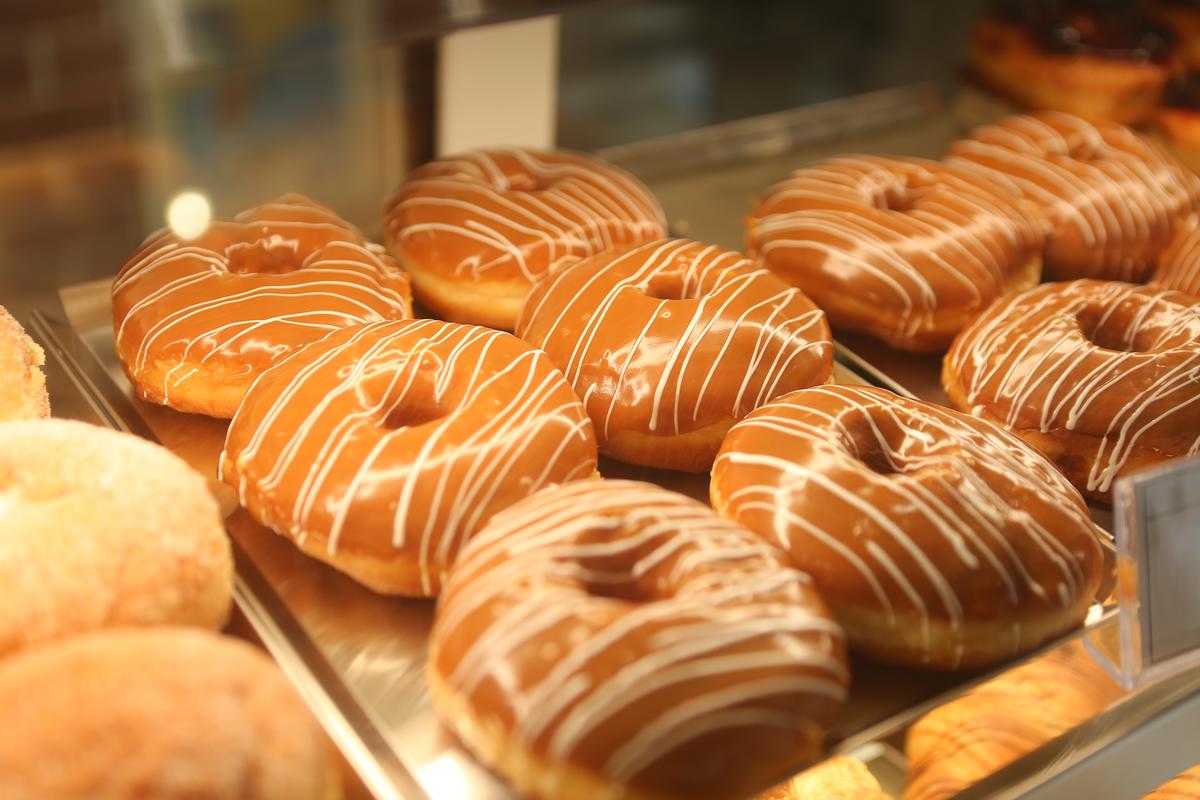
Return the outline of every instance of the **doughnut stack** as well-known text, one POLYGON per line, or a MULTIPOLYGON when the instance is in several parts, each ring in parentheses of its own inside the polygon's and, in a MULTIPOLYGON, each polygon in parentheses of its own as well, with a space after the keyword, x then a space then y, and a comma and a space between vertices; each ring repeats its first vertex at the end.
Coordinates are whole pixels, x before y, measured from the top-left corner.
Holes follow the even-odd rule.
MULTIPOLYGON (((850 654, 912 669, 973 670, 1019 657, 1081 625, 1105 578, 1108 537, 1092 520, 1084 497, 1103 501, 1120 475, 1199 449, 1200 299, 1187 295, 1200 182, 1152 142, 1122 127, 1044 112, 987 125, 954 144, 943 161, 846 155, 797 171, 766 190, 747 219, 746 253, 667 235, 665 214, 649 190, 625 171, 583 154, 495 148, 441 158, 416 170, 385 204, 383 247, 318 202, 291 194, 247 210, 192 239, 154 233, 122 268, 112 288, 118 354, 141 400, 230 420, 219 472, 252 516, 308 554, 380 594, 439 598, 429 642, 427 681, 440 718, 476 756, 528 797, 748 797, 821 757, 826 730, 852 686, 850 654), (853 331, 920 358, 939 355, 953 409, 835 380, 833 331, 853 331), (655 469, 711 474, 708 505, 657 486, 655 469), (601 479, 610 460, 631 463, 653 482, 601 479)), ((848 763, 778 788, 785 791, 874 791, 870 778, 848 763)))

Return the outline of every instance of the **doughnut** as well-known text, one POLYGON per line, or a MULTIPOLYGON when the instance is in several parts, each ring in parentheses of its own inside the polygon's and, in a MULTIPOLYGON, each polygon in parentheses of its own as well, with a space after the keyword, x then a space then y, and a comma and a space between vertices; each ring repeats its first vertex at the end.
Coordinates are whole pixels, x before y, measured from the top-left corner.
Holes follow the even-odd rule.
POLYGON ((890 796, 883 792, 878 781, 862 761, 848 756, 837 756, 828 759, 767 791, 755 796, 754 800, 891 800, 890 796))
POLYGON ((65 419, 0 422, 0 597, 0 657, 22 648, 91 629, 119 626, 171 624, 221 628, 229 615, 232 595, 232 557, 222 518, 203 478, 167 449, 134 436, 65 419))
POLYGON ((1042 286, 993 305, 957 339, 943 362, 942 383, 954 406, 1007 428, 1049 457, 1078 489, 1091 498, 1108 502, 1115 479, 1170 459, 1200 453, 1200 386, 1195 378, 1200 367, 1200 299, 1158 288, 1114 282, 1083 280, 1042 286))
POLYGON ((589 419, 569 385, 545 355, 505 332, 433 320, 408 320, 342 328, 277 364, 253 385, 231 423, 220 462, 221 479, 237 488, 242 503, 259 522, 294 541, 299 548, 381 594, 435 596, 463 543, 483 527, 492 514, 546 485, 591 477, 596 473, 597 448, 589 419))
POLYGON ((409 281, 385 252, 329 209, 299 194, 287 194, 242 212, 231 221, 216 221, 197 237, 187 240, 167 228, 150 236, 126 262, 113 282, 112 297, 116 350, 123 367, 141 399, 182 411, 230 419, 250 383, 271 364, 335 329, 365 322, 412 317, 409 281))
POLYGON ((1084 500, 1037 452, 1003 430, 970 416, 871 387, 839 385, 800 390, 761 407, 732 428, 714 464, 709 492, 715 512, 783 548, 799 568, 808 573, 846 631, 850 647, 874 659, 897 664, 944 669, 971 669, 1017 656, 1081 624, 1101 581, 1103 532, 1089 518, 1084 500))
POLYGON ((1043 252, 1046 279, 1101 278, 1135 281, 1144 280, 1171 238, 1173 223, 1195 208, 1200 191, 1200 179, 1182 167, 1157 144, 1130 129, 1106 123, 1091 123, 1077 117, 1053 111, 1016 116, 979 128, 953 144, 947 162, 972 167, 996 179, 1006 181, 1043 209, 1053 227, 1043 252))
POLYGON ((1153 116, 1153 130, 1159 140, 1163 140, 1171 154, 1192 172, 1200 172, 1200 74, 1190 73, 1172 80, 1165 91, 1161 103, 1153 116))
POLYGON ((903 800, 948 800, 979 781, 1095 716, 1124 694, 1095 659, 1076 641, 1014 668, 968 691, 917 720, 907 733, 905 746, 909 772, 903 800))
POLYGON ((653 485, 628 481, 597 480, 572 483, 539 492, 503 511, 465 548, 437 608, 430 639, 427 679, 438 715, 483 762, 506 778, 522 796, 547 799, 743 797, 820 755, 823 723, 846 695, 847 672, 842 635, 806 576, 792 567, 780 552, 713 514, 703 504, 653 485))
POLYGON ((926 160, 845 155, 796 172, 767 190, 748 219, 747 252, 777 275, 800 288, 826 312, 834 328, 867 333, 898 349, 919 352, 943 351, 960 328, 997 297, 1038 283, 1045 222, 1030 205, 1017 200, 1011 191, 978 174, 926 160))
POLYGON ((165 627, 92 632, 0 659, 0 796, 14 800, 144 800, 194 800, 198 798, 250 800, 335 800, 341 793, 335 761, 324 734, 283 675, 267 656, 245 642, 196 629, 165 627))
POLYGON ((1151 283, 1164 289, 1174 290, 1196 297, 1200 297, 1200 219, 1192 217, 1178 227, 1174 239, 1162 255, 1151 283))
POLYGON ((571 383, 589 413, 603 453, 634 464, 706 473, 729 426, 754 408, 782 393, 832 380, 833 346, 824 315, 801 293, 731 250, 685 240, 661 240, 595 256, 559 270, 535 284, 517 322, 516 335, 546 352, 571 383))
POLYGON ((49 400, 42 368, 45 364, 45 355, 40 346, 32 340, 16 320, 7 310, 0 306, 0 421, 46 418, 50 415, 49 400))
POLYGON ((1152 113, 1170 76, 1179 67, 1174 38, 1168 28, 1138 11, 1134 4, 1106 4, 1085 0, 1060 0, 1056 2, 1029 2, 1025 0, 997 0, 977 21, 970 40, 970 71, 981 83, 1027 108, 1060 110, 1088 118, 1124 124, 1142 123, 1152 113))
POLYGON ((420 303, 444 319, 512 330, 523 301, 533 283, 557 267, 620 245, 658 239, 666 234, 664 212, 648 189, 630 174, 599 159, 577 153, 509 148, 474 151, 433 161, 415 170, 387 202, 385 213, 387 246, 413 278, 414 291, 420 303))
POLYGON ((1200 765, 1196 765, 1160 787, 1146 796, 1143 800, 1200 800, 1200 765))

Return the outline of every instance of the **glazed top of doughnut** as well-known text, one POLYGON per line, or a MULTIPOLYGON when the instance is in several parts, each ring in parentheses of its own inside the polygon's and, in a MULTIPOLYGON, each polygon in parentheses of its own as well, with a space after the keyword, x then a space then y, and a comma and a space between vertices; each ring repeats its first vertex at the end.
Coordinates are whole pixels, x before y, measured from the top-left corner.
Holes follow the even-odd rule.
POLYGON ((846 673, 842 634, 812 587, 810 578, 789 565, 782 554, 699 503, 656 486, 636 482, 601 480, 576 482, 544 491, 496 515, 462 554, 440 603, 431 638, 434 662, 451 690, 466 697, 482 716, 500 719, 518 741, 554 762, 569 760, 619 780, 631 780, 673 755, 719 733, 756 736, 762 726, 785 742, 845 696, 846 673))
POLYGON ((1015 608, 1066 606, 1094 588, 1100 560, 1099 530, 1089 518, 1082 497, 1044 457, 999 427, 937 405, 910 400, 877 388, 839 385, 797 391, 759 409, 732 428, 714 465, 712 488, 715 504, 753 530, 774 531, 778 544, 797 555, 797 563, 811 573, 834 608, 847 601, 876 603, 888 614, 917 612, 928 637, 932 618, 960 628, 965 618, 987 619, 1015 608))
POLYGON ((1172 220, 1193 207, 1200 190, 1197 177, 1183 168, 1157 144, 1129 128, 1113 124, 1091 122, 1068 114, 1050 111, 1016 116, 973 130, 969 137, 956 141, 947 160, 951 163, 978 165, 997 181, 1005 181, 1044 209, 1056 229, 1055 237, 1069 230, 1087 252, 1083 255, 1096 267, 1127 256, 1119 249, 1123 242, 1168 235, 1172 220))
POLYGON ((660 435, 683 434, 728 418, 738 418, 782 391, 825 382, 831 377, 833 348, 825 316, 801 292, 753 265, 739 253, 688 240, 661 240, 590 258, 558 271, 536 285, 526 301, 516 327, 517 335, 551 354, 581 397, 597 425, 597 433, 603 442, 612 430, 630 428, 660 435))
POLYGON ((1054 2, 1038 0, 998 0, 990 4, 987 14, 998 21, 1021 26, 1033 42, 1047 52, 1134 61, 1150 61, 1162 64, 1170 62, 1174 54, 1175 37, 1169 28, 1156 22, 1130 3, 1098 3, 1094 0, 1058 0, 1054 2))
POLYGON ((1200 453, 1200 299, 1154 287, 1104 281, 1082 280, 1068 283, 1046 284, 993 305, 962 333, 946 357, 946 371, 956 373, 970 405, 982 407, 1011 427, 1048 431, 1065 430, 1102 438, 1103 442, 1086 484, 1091 491, 1107 492, 1134 447, 1150 443, 1172 456, 1200 453))
POLYGON ((344 328, 309 346, 262 376, 250 389, 231 424, 221 465, 223 479, 238 486, 243 502, 251 490, 262 500, 265 522, 303 543, 306 536, 319 536, 328 551, 391 553, 402 550, 417 560, 426 592, 432 591, 466 537, 481 527, 491 513, 549 483, 587 477, 595 471, 596 447, 590 423, 577 398, 547 357, 506 332, 433 320, 405 320, 344 328))
POLYGON ((1043 221, 1028 207, 1014 199, 1005 188, 978 174, 926 160, 869 156, 843 156, 797 171, 768 190, 748 220, 748 250, 773 268, 812 274, 802 287, 818 282, 831 293, 850 293, 911 314, 915 326, 923 313, 945 306, 981 307, 1004 292, 1006 277, 1040 250, 1043 221))
POLYGON ((1178 291, 1200 298, 1200 221, 1192 217, 1179 227, 1171 244, 1163 253, 1153 279, 1153 284, 1164 288, 1178 291))
POLYGON ((325 207, 299 194, 287 194, 238 214, 233 221, 216 221, 198 237, 187 241, 168 229, 151 235, 121 268, 112 286, 117 347, 138 370, 150 359, 208 363, 235 375, 256 372, 300 346, 345 325, 412 316, 408 278, 380 248, 364 239, 362 233, 325 207))
POLYGON ((459 279, 532 282, 558 265, 623 244, 659 238, 666 233, 665 217, 657 201, 637 179, 619 168, 589 156, 561 151, 545 152, 514 148, 476 151, 432 161, 416 170, 386 204, 387 243, 400 257, 459 279))

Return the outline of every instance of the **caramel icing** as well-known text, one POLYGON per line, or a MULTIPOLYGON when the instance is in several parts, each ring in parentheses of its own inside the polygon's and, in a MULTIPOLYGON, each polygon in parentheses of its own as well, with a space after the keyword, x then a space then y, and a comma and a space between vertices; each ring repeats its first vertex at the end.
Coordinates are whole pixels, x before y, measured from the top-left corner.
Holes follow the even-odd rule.
POLYGON ((1054 227, 1045 249, 1046 275, 1054 279, 1090 277, 1124 280, 1142 280, 1170 239, 1173 221, 1193 209, 1200 194, 1200 182, 1155 143, 1128 128, 1109 123, 1094 123, 1061 112, 1045 112, 1011 117, 996 124, 982 126, 953 145, 947 163, 973 166, 993 178, 1006 182, 1043 209, 1054 227))
POLYGON ((569 386, 545 356, 505 332, 432 320, 412 320, 371 324, 338 330, 266 372, 247 394, 230 427, 221 462, 222 479, 238 488, 241 501, 259 521, 295 541, 301 548, 382 593, 434 595, 462 544, 485 524, 493 513, 545 485, 593 475, 597 454, 589 420, 569 386))
POLYGON ((330 210, 301 195, 288 194, 238 214, 233 221, 215 221, 202 235, 188 241, 166 228, 150 236, 120 269, 112 288, 116 348, 123 365, 144 398, 172 406, 181 386, 202 374, 216 384, 238 386, 241 393, 260 372, 298 348, 338 328, 365 322, 412 317, 408 278, 382 250, 330 210), (158 378, 153 385, 140 379, 150 371, 158 378))
POLYGON ((1200 300, 1176 292, 1116 282, 1082 280, 1070 283, 1048 284, 996 303, 962 334, 946 357, 943 381, 964 410, 997 418, 1009 429, 1082 435, 1099 440, 1095 457, 1085 467, 1085 491, 1107 493, 1133 454, 1143 447, 1154 451, 1158 460, 1200 453, 1200 300))
POLYGON ((1011 192, 979 174, 925 160, 845 155, 796 172, 767 190, 748 219, 747 251, 772 270, 798 286, 829 314, 833 325, 870 331, 896 344, 925 335, 935 336, 944 348, 961 323, 945 332, 941 316, 972 314, 1006 292, 1018 273, 1036 279, 1044 221, 1012 196, 1011 192))
POLYGON ((601 480, 577 482, 542 492, 500 513, 465 549, 440 602, 431 637, 430 678, 442 717, 477 753, 512 780, 519 791, 539 797, 575 797, 567 789, 580 771, 610 786, 611 796, 741 797, 818 753, 821 720, 846 694, 847 673, 840 627, 829 617, 808 576, 788 565, 780 553, 695 501, 646 483, 601 480), (529 773, 514 768, 521 761, 540 765, 529 773))
POLYGON ((1157 286, 1185 293, 1194 297, 1200 297, 1200 226, 1197 219, 1193 217, 1179 227, 1171 244, 1163 254, 1153 278, 1152 283, 1157 286))
POLYGON ((557 271, 534 286, 518 320, 516 334, 547 353, 565 374, 591 415, 602 450, 618 432, 631 431, 650 437, 676 436, 737 419, 778 394, 831 380, 833 347, 824 315, 801 292, 753 265, 739 253, 688 240, 662 240, 602 254, 557 271))
POLYGON ((510 148, 475 151, 434 161, 416 169, 387 203, 386 213, 386 242, 403 262, 438 272, 452 279, 467 281, 534 281, 558 265, 623 244, 658 238, 666 233, 666 221, 657 200, 630 174, 596 158, 562 151, 547 152, 510 148))
POLYGON ((838 385, 797 391, 757 410, 732 428, 714 464, 711 487, 713 503, 718 512, 786 550, 800 568, 813 575, 818 589, 846 627, 851 644, 883 658, 895 657, 869 645, 880 636, 912 640, 927 659, 946 667, 973 661, 970 626, 987 624, 996 639, 988 645, 1008 657, 1039 643, 1022 621, 1077 608, 1077 625, 1099 582, 1101 532, 1089 518, 1082 498, 1042 455, 998 427, 936 405, 906 399, 877 388, 838 385), (870 633, 855 627, 865 607, 887 630, 870 633), (952 651, 948 661, 932 655, 939 648, 952 651))

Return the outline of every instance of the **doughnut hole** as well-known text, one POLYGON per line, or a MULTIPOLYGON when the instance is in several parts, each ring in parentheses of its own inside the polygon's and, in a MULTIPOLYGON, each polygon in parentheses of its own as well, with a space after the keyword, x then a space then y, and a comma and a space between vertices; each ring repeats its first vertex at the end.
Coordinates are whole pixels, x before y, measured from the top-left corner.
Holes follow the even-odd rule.
POLYGON ((245 275, 252 274, 283 274, 299 270, 304 264, 299 252, 299 242, 274 235, 269 238, 252 241, 231 243, 225 250, 228 271, 235 274, 245 275))
POLYGON ((643 293, 649 297, 664 300, 684 300, 693 299, 694 292, 689 290, 686 284, 685 275, 682 271, 674 271, 670 272, 661 272, 654 275, 642 289, 643 293))
POLYGON ((1106 307, 1098 303, 1090 303, 1076 314, 1075 319, 1084 337, 1097 347, 1111 351, 1128 353, 1151 352, 1162 331, 1157 324, 1134 324, 1138 318, 1133 309, 1126 313, 1106 307))
POLYGON ((399 430, 418 427, 438 421, 449 415, 451 408, 445 396, 437 391, 436 378, 441 368, 438 359, 428 353, 416 353, 410 356, 404 356, 402 362, 385 362, 365 376, 357 390, 363 407, 371 410, 380 427, 390 430, 399 430))
POLYGON ((576 581, 579 588, 593 598, 602 598, 625 604, 641 604, 669 599, 674 596, 678 588, 669 581, 669 570, 651 569, 638 576, 636 572, 638 563, 653 553, 653 538, 650 545, 625 547, 615 550, 602 546, 610 543, 616 522, 610 519, 596 525, 580 539, 582 543, 593 543, 597 545, 595 554, 575 561, 576 581))

